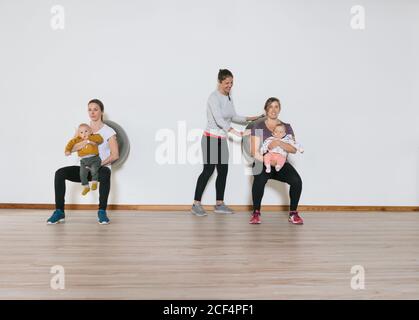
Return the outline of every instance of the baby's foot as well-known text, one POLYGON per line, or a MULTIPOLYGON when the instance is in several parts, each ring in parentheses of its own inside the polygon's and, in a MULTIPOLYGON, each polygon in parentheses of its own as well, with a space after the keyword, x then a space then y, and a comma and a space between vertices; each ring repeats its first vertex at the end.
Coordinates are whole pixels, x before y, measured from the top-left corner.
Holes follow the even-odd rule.
POLYGON ((278 173, 282 167, 283 166, 275 166, 275 169, 278 173))
POLYGON ((271 167, 272 166, 268 165, 267 164, 265 172, 268 173, 272 172, 271 171, 271 167))
POLYGON ((95 190, 97 189, 97 182, 93 182, 92 184, 92 188, 90 189, 95 190))
POLYGON ((82 192, 82 194, 83 196, 87 194, 90 190, 89 186, 85 186, 82 192))

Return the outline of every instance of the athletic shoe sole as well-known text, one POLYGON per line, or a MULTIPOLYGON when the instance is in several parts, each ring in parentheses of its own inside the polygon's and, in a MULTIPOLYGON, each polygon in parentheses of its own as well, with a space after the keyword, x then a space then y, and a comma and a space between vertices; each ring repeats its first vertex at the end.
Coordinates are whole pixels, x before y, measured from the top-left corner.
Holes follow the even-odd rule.
POLYGON ((102 222, 98 221, 98 224, 103 225, 107 225, 111 223, 109 222, 102 222))
POLYGON ((218 210, 214 210, 214 213, 221 214, 232 214, 235 212, 226 211, 218 210))
POLYGON ((191 213, 195 215, 196 216, 202 216, 200 217, 204 216, 207 216, 207 213, 200 214, 195 212, 192 210, 191 209, 191 213))
POLYGON ((289 219, 289 221, 291 224, 298 225, 302 225, 305 223, 301 222, 297 222, 299 223, 293 222, 289 219))
POLYGON ((65 219, 61 219, 56 222, 52 222, 48 221, 47 223, 48 225, 52 225, 60 223, 65 223, 65 219))

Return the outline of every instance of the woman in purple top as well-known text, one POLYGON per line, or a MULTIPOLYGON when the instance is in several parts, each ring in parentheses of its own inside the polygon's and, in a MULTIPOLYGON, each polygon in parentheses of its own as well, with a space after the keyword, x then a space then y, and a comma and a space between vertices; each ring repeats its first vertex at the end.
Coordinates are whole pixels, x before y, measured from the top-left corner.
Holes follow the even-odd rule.
MULTIPOLYGON (((281 181, 290 185, 289 193, 290 199, 290 204, 289 221, 294 224, 303 224, 303 220, 299 215, 297 209, 302 189, 302 180, 298 173, 290 163, 286 162, 280 171, 273 170, 266 174, 263 162, 263 154, 261 154, 260 147, 265 139, 271 136, 277 124, 282 123, 278 118, 281 108, 279 99, 272 97, 267 100, 264 108, 266 115, 266 119, 254 126, 251 130, 251 142, 250 151, 252 156, 256 161, 253 170, 254 179, 252 188, 253 208, 253 212, 250 224, 260 224, 260 209, 266 183, 270 179, 281 181)), ((278 146, 290 153, 296 153, 296 148, 289 144, 279 140, 272 142, 268 147, 269 150, 278 146)), ((286 127, 286 134, 290 134, 295 138, 293 130, 290 124, 284 123, 286 127)))

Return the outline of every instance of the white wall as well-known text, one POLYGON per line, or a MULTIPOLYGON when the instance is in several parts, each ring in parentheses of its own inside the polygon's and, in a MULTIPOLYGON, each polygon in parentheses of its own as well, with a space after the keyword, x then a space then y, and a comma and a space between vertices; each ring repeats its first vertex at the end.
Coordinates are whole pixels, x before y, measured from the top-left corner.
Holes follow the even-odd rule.
MULTIPOLYGON (((158 165, 155 160, 156 132, 163 127, 177 131, 178 121, 186 121, 188 129, 204 128, 206 117, 205 111, 207 97, 215 87, 219 67, 231 68, 235 76, 234 96, 237 112, 246 115, 259 115, 268 96, 280 97, 283 107, 281 119, 291 123, 306 152, 291 159, 303 178, 302 205, 419 205, 419 67, 418 63, 419 51, 419 2, 414 0, 309 1, 245 0, 159 0, 147 1, 1 0, 0 5, 0 94, 2 151, 1 158, 0 203, 54 203, 53 178, 55 170, 64 165, 77 163, 77 158, 67 159, 62 150, 78 123, 87 121, 86 102, 97 97, 104 101, 107 117, 125 127, 131 142, 131 154, 124 167, 113 172, 110 203, 127 204, 188 204, 192 202, 196 180, 202 167, 198 164, 158 165), (351 6, 361 4, 366 9, 366 30, 351 30, 351 6), (50 25, 52 5, 63 5, 65 12, 65 30, 53 30, 50 25)), ((232 165, 229 172, 226 195, 227 204, 250 204, 251 177, 244 175, 244 165, 232 165)), ((288 203, 285 185, 273 182, 266 189, 263 204, 284 204, 288 203)), ((97 193, 81 200, 79 185, 69 185, 67 203, 89 203, 97 201, 97 193)), ((204 203, 212 203, 215 198, 214 176, 203 197, 204 203)))

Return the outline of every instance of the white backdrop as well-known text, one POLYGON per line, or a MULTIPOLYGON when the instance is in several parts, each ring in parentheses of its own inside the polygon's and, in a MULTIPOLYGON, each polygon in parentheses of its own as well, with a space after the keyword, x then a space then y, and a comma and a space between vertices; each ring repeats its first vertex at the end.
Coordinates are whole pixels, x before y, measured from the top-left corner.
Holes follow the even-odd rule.
MULTIPOLYGON (((184 163, 159 165, 154 156, 160 142, 155 139, 159 129, 178 130, 178 123, 185 121, 188 130, 204 128, 206 118, 206 99, 215 88, 218 68, 229 68, 235 75, 234 97, 237 113, 245 115, 261 114, 265 100, 271 96, 280 97, 283 106, 280 119, 292 124, 298 139, 305 146, 306 154, 293 156, 292 160, 303 178, 302 205, 419 205, 419 37, 419 2, 414 0, 314 1, 186 0, 120 1, 44 0, 33 1, 0 0, 0 58, 1 158, 0 203, 54 203, 53 180, 55 170, 61 166, 77 163, 76 157, 66 158, 62 150, 79 123, 88 121, 86 105, 91 98, 100 98, 105 104, 106 117, 122 125, 130 137, 131 153, 123 167, 113 172, 110 204, 191 204, 201 165, 184 163), (366 11, 366 30, 353 30, 350 25, 353 5, 363 5, 366 11), (56 30, 51 27, 52 5, 61 5, 65 11, 65 28, 56 30)), ((250 204, 251 177, 244 175, 244 165, 230 166, 225 200, 229 204, 250 204)), ((287 204, 286 187, 276 182, 269 182, 262 204, 287 204)), ((68 184, 67 203, 96 203, 97 192, 82 199, 79 186, 68 184)), ((215 201, 215 174, 204 193, 203 203, 215 201)))

